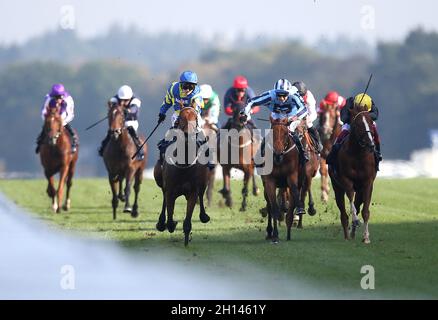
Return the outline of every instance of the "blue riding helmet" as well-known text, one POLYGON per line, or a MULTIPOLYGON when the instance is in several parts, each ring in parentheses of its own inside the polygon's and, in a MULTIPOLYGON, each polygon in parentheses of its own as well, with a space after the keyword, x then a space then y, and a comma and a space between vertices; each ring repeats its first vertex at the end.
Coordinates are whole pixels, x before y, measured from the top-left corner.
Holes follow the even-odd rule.
POLYGON ((196 73, 191 71, 184 71, 180 76, 180 82, 185 82, 197 84, 198 82, 198 78, 196 73))

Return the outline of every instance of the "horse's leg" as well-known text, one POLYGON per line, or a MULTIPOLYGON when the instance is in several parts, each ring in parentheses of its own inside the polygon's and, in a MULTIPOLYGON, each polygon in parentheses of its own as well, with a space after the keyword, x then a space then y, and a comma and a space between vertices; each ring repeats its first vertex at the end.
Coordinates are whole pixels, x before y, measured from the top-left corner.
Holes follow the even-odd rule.
POLYGON ((230 186, 230 173, 231 167, 227 165, 225 166, 223 166, 223 183, 224 187, 223 188, 221 191, 222 194, 225 199, 225 205, 231 208, 232 206, 232 202, 230 186))
POLYGON ((359 227, 360 223, 358 216, 358 214, 360 211, 360 207, 363 202, 363 190, 357 190, 357 191, 354 196, 354 203, 352 204, 350 203, 351 208, 350 211, 352 215, 352 226, 350 234, 350 236, 353 240, 355 237, 356 229, 359 227))
POLYGON ((250 176, 250 172, 248 168, 247 167, 245 171, 244 169, 244 182, 243 180, 244 185, 242 191, 242 204, 240 210, 241 212, 246 211, 247 203, 248 191, 248 187, 250 176))
POLYGON ((320 169, 319 169, 321 177, 321 201, 325 204, 327 203, 328 199, 329 190, 328 175, 328 171, 325 159, 321 157, 320 162, 320 169))
POLYGON ((258 196, 260 192, 260 190, 257 185, 256 181, 256 177, 254 173, 254 169, 253 168, 252 180, 253 190, 253 194, 254 196, 258 196))
POLYGON ((271 207, 269 202, 269 198, 266 192, 266 185, 264 182, 264 197, 266 201, 266 209, 268 220, 266 231, 266 240, 271 240, 272 238, 272 230, 273 232, 272 226, 272 222, 271 207))
POLYGON ((172 192, 168 191, 167 189, 165 193, 166 197, 167 215, 167 228, 170 233, 174 232, 178 221, 174 221, 173 218, 175 202, 176 199, 172 192))
POLYGON ((373 187, 373 182, 371 181, 369 185, 370 186, 365 187, 363 193, 363 202, 362 215, 364 222, 364 224, 363 243, 368 244, 370 243, 369 234, 368 223, 370 215, 369 207, 370 205, 372 195, 373 187))
POLYGON ((118 197, 121 202, 125 202, 125 196, 123 192, 123 180, 125 179, 121 178, 119 184, 119 186, 118 197))
MULTIPOLYGON (((278 243, 279 241, 278 228, 278 222, 280 214, 280 211, 276 200, 276 185, 275 181, 269 180, 265 182, 265 196, 267 199, 269 206, 268 205, 269 220, 273 219, 272 236, 272 242, 274 243, 278 243)), ((269 235, 269 231, 267 230, 268 231, 268 235, 269 235)))
POLYGON ((350 236, 353 240, 355 237, 355 232, 358 227, 359 227, 360 223, 356 208, 354 203, 355 193, 352 187, 346 190, 346 194, 349 200, 350 208, 350 214, 352 217, 352 223, 350 236))
POLYGON ((314 204, 313 196, 312 194, 311 185, 309 185, 308 195, 309 199, 308 204, 308 212, 310 216, 314 216, 316 214, 316 210, 314 204))
POLYGON ((211 207, 211 206, 213 195, 214 184, 216 171, 216 166, 209 174, 208 179, 207 196, 208 206, 211 207))
POLYGON ((345 191, 340 187, 335 184, 337 183, 332 183, 335 194, 336 203, 340 212, 340 217, 342 226, 343 228, 345 241, 349 239, 348 230, 348 216, 345 209, 345 191))
POLYGON ((112 194, 112 200, 113 216, 113 220, 117 219, 116 218, 116 212, 118 205, 119 200, 117 195, 117 191, 119 180, 114 177, 113 178, 110 174, 109 176, 109 183, 111 188, 112 194))
POLYGON ((140 187, 142 182, 143 173, 141 169, 139 168, 138 168, 135 174, 135 179, 133 188, 134 188, 135 195, 134 202, 131 214, 131 217, 135 218, 138 217, 138 195, 140 191, 140 187))
POLYGON ((198 194, 199 200, 200 210, 200 214, 199 216, 200 220, 202 223, 206 223, 210 221, 210 218, 206 212, 204 204, 204 198, 203 200, 204 195, 202 194, 204 193, 201 189, 198 194))
POLYGON ((52 202, 52 208, 54 212, 56 212, 58 208, 58 205, 56 197, 56 190, 54 186, 55 185, 54 176, 49 173, 50 172, 45 172, 46 177, 48 181, 47 192, 48 196, 51 198, 52 202))
POLYGON ((192 223, 191 222, 192 216, 198 195, 197 192, 192 192, 187 199, 186 216, 183 224, 184 238, 184 245, 187 246, 189 242, 189 239, 192 227, 192 223))
POLYGON ((130 201, 129 201, 131 190, 131 184, 134 177, 134 172, 130 167, 127 171, 126 176, 126 182, 124 191, 125 195, 125 204, 123 212, 126 213, 132 213, 132 208, 130 205, 130 201))
POLYGON ((56 213, 60 213, 61 211, 61 206, 63 196, 64 188, 64 187, 69 169, 69 166, 67 165, 63 167, 62 167, 60 172, 60 176, 57 193, 58 206, 56 212, 56 213))
POLYGON ((156 229, 161 232, 162 232, 166 229, 166 225, 165 221, 166 219, 165 215, 166 209, 166 202, 165 193, 162 189, 162 195, 163 199, 162 204, 162 208, 158 221, 156 225, 156 229))
MULTIPOLYGON (((289 209, 286 217, 287 229, 287 233, 288 235, 287 240, 291 240, 291 228, 293 224, 294 219, 295 209, 300 200, 300 194, 296 183, 297 183, 296 179, 294 179, 288 178, 288 184, 290 192, 289 201, 289 209)), ((302 228, 302 214, 299 218, 298 226, 296 227, 302 228)))
POLYGON ((71 206, 70 191, 72 186, 72 182, 75 170, 75 162, 72 161, 70 165, 67 178, 67 183, 66 181, 67 187, 66 194, 66 198, 65 202, 63 206, 63 210, 67 211, 69 210, 71 206))

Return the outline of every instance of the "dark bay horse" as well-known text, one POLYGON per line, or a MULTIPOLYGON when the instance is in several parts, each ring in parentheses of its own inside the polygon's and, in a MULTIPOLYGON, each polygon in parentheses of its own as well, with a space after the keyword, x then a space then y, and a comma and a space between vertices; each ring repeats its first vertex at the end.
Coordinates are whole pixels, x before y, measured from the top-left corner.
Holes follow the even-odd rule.
POLYGON ((271 152, 273 159, 273 167, 271 172, 266 174, 262 174, 262 179, 264 187, 264 194, 267 205, 268 218, 267 233, 266 239, 271 239, 273 243, 278 243, 279 239, 278 232, 278 221, 280 217, 280 209, 277 201, 276 188, 286 188, 289 192, 289 201, 288 212, 286 217, 287 233, 287 240, 291 239, 291 228, 293 223, 295 208, 300 212, 304 211, 303 204, 300 200, 299 186, 299 153, 289 133, 288 127, 289 123, 287 119, 281 119, 275 120, 271 119, 271 130, 273 144, 266 143, 266 158, 271 152))
POLYGON ((337 107, 332 105, 327 105, 322 113, 319 114, 318 128, 323 148, 321 152, 320 163, 321 187, 321 199, 323 203, 327 203, 329 196, 329 191, 330 191, 328 179, 328 171, 326 161, 327 156, 330 152, 336 138, 339 134, 341 130, 341 125, 339 117, 339 113, 337 107))
MULTIPOLYGON (((132 217, 138 217, 138 196, 143 177, 143 171, 146 165, 147 153, 147 148, 146 143, 143 148, 145 156, 143 160, 131 159, 132 155, 136 153, 136 145, 130 136, 128 131, 125 127, 125 120, 123 108, 119 105, 111 106, 109 104, 108 114, 109 128, 111 137, 103 152, 103 159, 107 170, 112 193, 112 197, 113 219, 116 219, 116 212, 120 198, 125 201, 124 212, 131 213, 132 217), (131 189, 131 185, 134 180, 134 184, 135 198, 132 208, 129 201, 131 189), (126 184, 124 191, 124 195, 121 194, 122 184, 124 179, 126 184)), ((140 139, 143 140, 142 136, 140 139)))
POLYGON ((255 165, 253 159, 260 145, 259 140, 252 136, 250 129, 245 126, 246 119, 241 113, 245 108, 245 103, 236 103, 233 110, 233 115, 229 129, 230 136, 224 137, 219 135, 217 149, 220 163, 222 167, 223 177, 223 187, 220 191, 224 198, 226 206, 231 208, 233 203, 232 201, 230 183, 231 176, 230 172, 233 167, 244 172, 244 186, 242 190, 242 202, 240 211, 246 211, 247 206, 248 188, 249 181, 252 177, 253 188, 252 193, 256 196, 260 193, 256 183, 254 172, 255 165), (233 155, 238 155, 238 161, 235 160, 233 155))
MULTIPOLYGON (((176 143, 183 147, 185 160, 181 163, 177 162, 171 157, 166 156, 162 164, 159 159, 154 168, 154 177, 157 184, 162 190, 163 197, 162 208, 156 227, 158 231, 162 232, 167 228, 170 233, 173 233, 178 222, 173 219, 175 202, 178 197, 182 195, 186 197, 187 203, 186 214, 183 226, 184 236, 184 245, 188 246, 192 225, 192 216, 197 200, 199 200, 200 210, 199 218, 202 223, 207 223, 210 219, 205 210, 204 203, 204 194, 207 187, 208 177, 208 169, 206 164, 201 164, 198 160, 198 156, 190 153, 189 143, 196 145, 196 141, 190 141, 190 139, 196 140, 197 134, 194 133, 196 129, 197 113, 192 107, 186 107, 181 109, 177 129, 182 130, 183 136, 181 140, 177 139, 176 143), (166 209, 167 211, 167 222, 166 219, 166 209)), ((178 148, 172 154, 177 157, 178 148)), ((198 147, 195 151, 198 152, 198 147)))
POLYGON ((55 108, 51 108, 45 118, 44 126, 45 138, 40 149, 40 157, 45 175, 48 181, 47 194, 52 200, 52 208, 56 213, 60 213, 60 208, 62 201, 65 182, 67 187, 65 203, 62 207, 65 211, 69 210, 71 205, 70 191, 75 170, 76 161, 77 163, 79 147, 75 153, 71 154, 71 144, 68 133, 65 131, 60 113, 60 105, 58 104, 55 108), (59 172, 60 174, 58 189, 56 190, 54 186, 54 175, 59 172))
POLYGON ((340 212, 342 225, 345 239, 349 239, 348 229, 349 219, 345 207, 345 194, 348 196, 352 218, 351 238, 354 238, 356 230, 359 225, 359 219, 357 214, 362 206, 362 215, 364 223, 363 243, 370 243, 368 225, 370 214, 369 208, 371 201, 373 185, 376 175, 376 168, 374 152, 375 147, 372 132, 372 121, 367 110, 360 107, 349 108, 351 123, 351 130, 349 135, 345 139, 338 153, 336 160, 337 170, 332 166, 329 166, 329 172, 336 198, 336 202, 340 212))

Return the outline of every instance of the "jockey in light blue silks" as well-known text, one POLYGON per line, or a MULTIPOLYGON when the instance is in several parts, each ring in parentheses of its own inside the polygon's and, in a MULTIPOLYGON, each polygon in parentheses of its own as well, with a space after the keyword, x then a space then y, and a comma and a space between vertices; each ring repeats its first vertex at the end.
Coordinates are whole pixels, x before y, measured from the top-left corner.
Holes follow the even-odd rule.
MULTIPOLYGON (((51 89, 50 93, 46 94, 45 98, 44 103, 41 110, 41 116, 44 121, 50 108, 60 104, 60 114, 63 121, 63 125, 70 137, 71 143, 71 152, 74 153, 77 151, 78 140, 77 136, 72 127, 70 123, 74 118, 74 103, 73 99, 70 95, 66 90, 63 84, 59 83, 53 85, 51 89)), ((44 130, 43 129, 37 138, 37 146, 35 152, 38 153, 41 145, 45 138, 44 130)))
MULTIPOLYGON (((124 85, 119 88, 117 95, 113 96, 108 102, 108 107, 112 107, 116 105, 119 105, 123 107, 125 119, 125 126, 139 151, 137 155, 137 160, 142 160, 144 156, 143 148, 140 148, 142 144, 139 138, 137 133, 139 124, 138 122, 138 118, 141 105, 141 100, 135 96, 131 87, 127 85, 124 85)), ((100 156, 103 156, 103 151, 110 139, 111 135, 110 131, 108 131, 106 136, 102 142, 101 146, 98 152, 100 156)))
MULTIPOLYGON (((260 95, 252 98, 245 109, 245 114, 250 119, 251 109, 254 106, 258 106, 263 105, 268 107, 271 112, 271 118, 275 120, 278 119, 283 119, 287 118, 291 123, 288 128, 291 135, 300 153, 300 163, 303 164, 308 161, 308 157, 298 136, 294 131, 300 121, 307 116, 308 112, 303 100, 299 93, 297 88, 291 84, 289 80, 285 79, 280 79, 275 84, 273 89, 265 92, 260 95)), ((264 157, 265 139, 263 139, 261 147, 261 155, 264 157)))

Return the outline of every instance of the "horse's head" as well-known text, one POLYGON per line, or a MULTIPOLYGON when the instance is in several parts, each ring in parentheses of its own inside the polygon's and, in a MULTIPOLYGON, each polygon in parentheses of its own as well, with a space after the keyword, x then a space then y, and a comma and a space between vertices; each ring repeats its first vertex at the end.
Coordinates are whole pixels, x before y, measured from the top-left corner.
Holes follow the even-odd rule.
POLYGON ((117 140, 122 133, 124 126, 125 119, 124 114, 123 107, 119 105, 114 105, 110 107, 109 106, 108 116, 109 126, 109 130, 112 137, 117 140))
POLYGON ((327 104, 324 109, 324 110, 321 114, 320 112, 319 122, 319 126, 321 130, 322 135, 325 140, 328 140, 332 134, 336 125, 338 121, 338 111, 336 106, 327 104))
POLYGON ((239 129, 243 128, 245 123, 247 119, 246 115, 244 113, 246 105, 246 103, 242 101, 238 101, 240 102, 235 102, 233 106, 233 113, 232 124, 233 128, 239 129))
POLYGON ((273 137, 273 153, 274 163, 278 164, 282 162, 284 155, 290 147, 290 139, 289 135, 288 130, 289 123, 287 118, 283 119, 277 119, 275 120, 271 118, 271 126, 273 137))
POLYGON ((359 146, 365 149, 370 152, 374 152, 375 145, 372 133, 373 122, 371 118, 367 109, 362 106, 351 106, 349 108, 351 123, 350 125, 351 129, 351 137, 357 142, 359 146))
POLYGON ((185 107, 180 110, 179 118, 178 129, 182 130, 185 133, 192 133, 196 132, 197 124, 197 114, 196 110, 192 107, 185 107))
POLYGON ((56 145, 58 139, 61 135, 63 130, 63 123, 62 119, 60 115, 60 110, 61 106, 59 102, 53 105, 49 105, 49 110, 45 118, 44 129, 49 145, 56 145))

